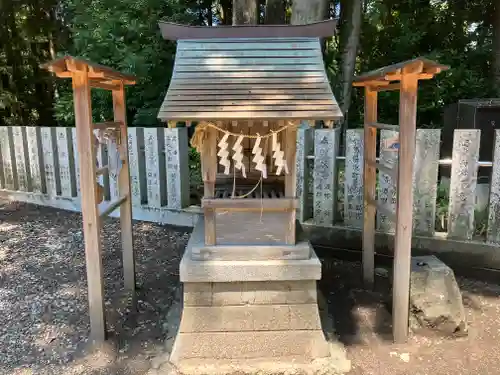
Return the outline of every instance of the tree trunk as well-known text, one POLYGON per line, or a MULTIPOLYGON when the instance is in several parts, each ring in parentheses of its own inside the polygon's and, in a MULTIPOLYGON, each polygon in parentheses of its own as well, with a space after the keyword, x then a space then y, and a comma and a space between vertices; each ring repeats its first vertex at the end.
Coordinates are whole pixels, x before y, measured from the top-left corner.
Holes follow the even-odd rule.
POLYGON ((232 21, 232 0, 219 0, 219 16, 223 25, 231 25, 232 21))
POLYGON ((341 109, 344 115, 344 120, 343 124, 345 125, 350 103, 352 87, 352 83, 355 67, 357 52, 359 44, 362 14, 362 0, 343 0, 341 3, 341 23, 340 34, 341 62, 342 93, 341 98, 341 109))
POLYGON ((286 5, 285 0, 266 0, 265 15, 265 24, 285 24, 285 11, 286 5))
POLYGON ((493 73, 495 81, 496 90, 500 93, 500 4, 494 2, 493 7, 494 7, 493 30, 493 73))
POLYGON ((258 24, 259 15, 258 10, 258 0, 234 0, 233 4, 232 17, 232 21, 233 25, 258 24))
POLYGON ((328 7, 329 1, 325 0, 292 0, 292 9, 291 24, 298 25, 302 24, 306 24, 325 20, 328 11, 328 7))

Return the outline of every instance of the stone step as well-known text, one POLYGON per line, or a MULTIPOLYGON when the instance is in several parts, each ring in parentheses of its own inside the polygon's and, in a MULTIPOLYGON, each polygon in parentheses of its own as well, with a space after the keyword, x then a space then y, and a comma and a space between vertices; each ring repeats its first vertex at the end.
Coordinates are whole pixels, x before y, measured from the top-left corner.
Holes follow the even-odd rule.
POLYGON ((316 304, 302 304, 300 305, 265 305, 231 306, 193 307, 184 307, 180 328, 180 332, 184 333, 189 332, 230 332, 253 331, 298 330, 321 330, 321 324, 319 316, 318 308, 316 304))
POLYGON ((217 283, 185 283, 183 288, 184 290, 184 306, 220 306, 243 305, 272 305, 295 304, 308 304, 317 302, 317 285, 315 280, 310 280, 306 281, 289 281, 249 282, 217 283))
POLYGON ((208 359, 244 359, 277 357, 300 356, 311 359, 327 357, 330 355, 330 348, 321 330, 286 330, 283 331, 224 332, 178 333, 170 359, 174 365, 185 359, 203 358, 208 359))

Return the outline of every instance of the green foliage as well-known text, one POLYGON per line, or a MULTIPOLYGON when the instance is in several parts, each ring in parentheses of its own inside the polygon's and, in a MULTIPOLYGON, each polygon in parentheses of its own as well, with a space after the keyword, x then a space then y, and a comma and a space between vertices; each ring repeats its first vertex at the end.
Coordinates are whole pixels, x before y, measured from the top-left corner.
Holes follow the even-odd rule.
MULTIPOLYGON (((426 125, 434 127, 442 127, 442 114, 444 106, 465 98, 482 98, 495 96, 497 92, 491 72, 493 25, 489 14, 493 13, 493 4, 491 0, 482 1, 476 0, 455 1, 433 0, 413 0, 402 2, 394 0, 367 0, 365 4, 365 11, 356 70, 360 73, 420 56, 430 58, 451 66, 450 70, 440 74, 430 81, 421 81, 419 89, 417 119, 419 126, 426 125)), ((397 92, 380 93, 379 110, 379 117, 382 122, 398 123, 398 108, 399 98, 397 92)), ((349 117, 349 128, 362 123, 363 93, 361 89, 354 89, 349 117)), ((336 51, 329 51, 333 91, 338 95, 340 89, 335 79, 338 75, 338 62, 333 62, 336 51)), ((331 47, 337 48, 334 42, 331 47)))
MULTIPOLYGON (((127 89, 127 106, 129 123, 145 126, 158 126, 156 117, 170 80, 174 59, 175 48, 174 43, 166 41, 162 38, 157 22, 163 20, 182 23, 191 23, 196 19, 196 15, 192 13, 189 2, 178 0, 149 0, 133 1, 127 0, 118 2, 109 0, 67 0, 66 10, 71 20, 72 43, 66 51, 72 55, 82 57, 114 68, 122 72, 136 75, 138 79, 137 84, 127 89)), ((111 96, 104 90, 94 90, 92 97, 93 115, 95 121, 109 120, 112 115, 111 96)), ((59 121, 66 123, 73 123, 71 91, 65 86, 61 86, 61 95, 56 104, 56 114, 59 121)))

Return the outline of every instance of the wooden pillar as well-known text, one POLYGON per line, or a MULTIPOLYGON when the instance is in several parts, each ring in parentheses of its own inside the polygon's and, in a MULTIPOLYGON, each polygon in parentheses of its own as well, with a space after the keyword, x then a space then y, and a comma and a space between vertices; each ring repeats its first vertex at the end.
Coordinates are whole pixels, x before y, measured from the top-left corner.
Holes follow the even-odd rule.
POLYGON ((399 138, 400 145, 399 156, 397 192, 396 223, 395 248, 393 273, 393 330, 394 340, 397 344, 406 342, 408 335, 409 305, 410 281, 412 225, 413 215, 413 187, 411 182, 413 175, 413 162, 416 144, 416 114, 418 79, 418 74, 407 74, 403 73, 401 79, 399 118, 400 131, 399 138))
POLYGON ((377 102, 378 98, 377 91, 372 90, 369 86, 365 86, 365 93, 364 120, 364 170, 363 168, 364 204, 363 235, 362 243, 363 253, 362 257, 363 267, 363 280, 366 288, 373 288, 374 280, 375 231, 375 225, 376 207, 372 204, 375 202, 376 184, 376 170, 373 166, 376 160, 376 128, 368 126, 368 124, 377 122, 377 102))
POLYGON ((80 172, 81 197, 87 276, 90 321, 91 331, 91 341, 100 342, 105 341, 106 335, 104 300, 103 273, 101 253, 100 230, 100 224, 98 208, 96 201, 96 168, 94 144, 94 137, 92 129, 92 121, 89 80, 87 70, 74 73, 72 82, 73 88, 74 104, 80 172))
MULTIPOLYGON (((204 184, 204 198, 215 198, 215 184, 217 172, 217 131, 209 126, 205 131, 207 132, 203 145, 201 156, 202 177, 204 184)), ((216 245, 215 222, 215 210, 212 208, 207 208, 204 210, 205 222, 205 245, 216 245)))
POLYGON ((201 157, 202 177, 204 184, 204 198, 215 198, 215 183, 217 171, 217 130, 210 127, 205 130, 206 132, 206 139, 204 140, 202 152, 201 157))
POLYGON ((135 288, 136 284, 135 277, 135 257, 133 245, 132 212, 128 147, 128 138, 126 117, 125 94, 123 84, 124 83, 120 83, 120 89, 112 92, 113 101, 114 119, 115 122, 120 122, 120 144, 119 144, 122 166, 119 172, 118 181, 119 197, 127 197, 120 207, 120 219, 124 276, 124 286, 126 291, 131 292, 133 297, 135 296, 135 288))

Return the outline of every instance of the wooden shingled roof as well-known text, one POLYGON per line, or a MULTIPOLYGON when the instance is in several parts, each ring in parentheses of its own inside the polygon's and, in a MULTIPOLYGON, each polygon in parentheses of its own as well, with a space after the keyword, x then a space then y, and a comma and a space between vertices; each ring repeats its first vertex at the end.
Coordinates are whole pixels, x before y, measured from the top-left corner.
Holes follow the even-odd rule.
POLYGON ((74 57, 69 55, 65 55, 49 62, 42 64, 41 67, 50 71, 56 74, 57 77, 68 78, 72 77, 72 73, 83 71, 87 71, 88 77, 90 80, 103 81, 107 81, 111 82, 115 81, 119 81, 126 85, 131 85, 136 83, 136 77, 132 75, 119 72, 106 66, 100 65, 78 57, 74 57))
POLYGON ((329 84, 324 67, 320 42, 320 38, 335 33, 335 21, 327 21, 322 23, 299 26, 192 27, 164 23, 160 25, 165 39, 178 40, 176 57, 172 79, 158 116, 162 121, 177 120, 183 121, 218 120, 257 120, 290 119, 313 120, 338 120, 342 115, 329 84))

